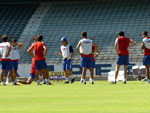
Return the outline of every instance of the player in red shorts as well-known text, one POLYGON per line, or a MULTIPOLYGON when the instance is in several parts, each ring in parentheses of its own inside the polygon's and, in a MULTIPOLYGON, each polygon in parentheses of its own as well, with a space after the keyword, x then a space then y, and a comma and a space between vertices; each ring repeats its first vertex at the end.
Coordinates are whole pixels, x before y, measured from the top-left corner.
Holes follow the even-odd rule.
POLYGON ((112 82, 112 84, 116 84, 117 83, 117 79, 119 71, 121 65, 124 65, 124 78, 123 83, 126 84, 127 74, 127 67, 129 64, 129 47, 134 46, 136 46, 137 43, 129 38, 127 38, 124 36, 124 32, 122 31, 121 30, 118 34, 118 37, 115 42, 115 46, 114 46, 118 56, 117 61, 117 63, 115 73, 115 81, 112 82), (130 46, 129 45, 130 43, 134 44, 130 46))
POLYGON ((35 73, 37 84, 37 85, 41 85, 40 84, 39 76, 41 72, 46 76, 46 84, 49 85, 50 83, 49 76, 46 75, 48 75, 47 72, 47 65, 45 60, 46 60, 47 53, 47 49, 43 42, 42 43, 43 39, 43 36, 38 36, 37 42, 33 44, 32 45, 27 51, 29 54, 30 56, 31 54, 32 58, 35 58, 35 71, 36 69, 35 73), (34 54, 33 56, 32 50, 34 50, 34 54), (45 55, 44 53, 45 51, 45 55))

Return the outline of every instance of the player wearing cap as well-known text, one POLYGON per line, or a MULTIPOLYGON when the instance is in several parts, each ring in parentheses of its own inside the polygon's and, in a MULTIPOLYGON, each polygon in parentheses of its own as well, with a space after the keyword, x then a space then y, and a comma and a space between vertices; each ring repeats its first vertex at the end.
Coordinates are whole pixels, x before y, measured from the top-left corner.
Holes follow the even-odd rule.
POLYGON ((118 56, 117 61, 117 63, 115 73, 115 81, 112 82, 112 84, 116 84, 117 83, 117 79, 119 71, 121 65, 124 65, 124 78, 123 83, 126 84, 127 74, 127 67, 129 64, 129 47, 134 46, 136 46, 136 42, 132 40, 131 39, 124 36, 124 32, 122 31, 121 30, 118 34, 118 36, 115 42, 115 45, 114 46, 118 56), (130 43, 131 43, 133 44, 129 46, 130 43))
MULTIPOLYGON (((15 80, 16 78, 18 67, 18 62, 20 57, 19 56, 19 49, 24 45, 21 43, 17 43, 17 40, 13 39, 12 38, 11 45, 11 52, 10 52, 12 59, 11 57, 13 69, 13 76, 15 80)), ((9 76, 10 78, 9 73, 6 80, 6 83, 9 83, 9 76)))
POLYGON ((87 69, 89 69, 91 73, 92 71, 92 54, 94 54, 94 52, 92 52, 92 46, 98 47, 97 46, 92 40, 87 38, 87 34, 86 32, 82 32, 82 38, 79 42, 77 46, 77 51, 79 54, 81 58, 81 63, 82 71, 81 82, 84 84, 86 84, 86 75, 87 69))
POLYGON ((141 50, 144 50, 143 65, 145 65, 146 69, 146 73, 147 79, 148 81, 146 82, 150 84, 150 75, 149 71, 150 63, 150 37, 148 37, 148 35, 147 31, 144 31, 142 34, 143 39, 141 47, 141 50))
POLYGON ((69 79, 68 74, 72 76, 71 82, 72 84, 75 80, 75 79, 72 75, 72 59, 74 55, 74 52, 72 47, 69 43, 68 45, 67 39, 68 38, 65 37, 61 38, 62 47, 61 45, 60 49, 60 52, 57 52, 56 55, 60 55, 64 57, 63 58, 62 64, 64 73, 66 80, 64 84, 68 84, 69 83, 69 79))
MULTIPOLYGON (((43 42, 42 43, 43 39, 43 36, 38 36, 37 42, 33 44, 32 45, 27 51, 32 57, 33 58, 35 59, 35 68, 36 72, 35 73, 37 84, 37 85, 41 85, 40 84, 39 76, 41 72, 45 75, 47 75, 47 65, 45 60, 46 60, 47 53, 47 49, 43 42), (32 50, 34 50, 34 54, 33 56, 32 50), (45 55, 44 53, 45 51, 45 55)), ((46 83, 47 85, 51 85, 50 81, 49 80, 49 76, 46 76, 46 83)))
POLYGON ((10 53, 11 51, 11 46, 9 42, 8 41, 8 37, 5 35, 2 36, 2 41, 4 42, 0 43, 0 52, 1 60, 0 58, 1 62, 1 71, 0 75, 1 81, 1 83, 4 87, 6 84, 4 82, 4 74, 6 70, 9 71, 10 75, 13 85, 16 85, 16 82, 14 81, 13 74, 11 57, 10 53))

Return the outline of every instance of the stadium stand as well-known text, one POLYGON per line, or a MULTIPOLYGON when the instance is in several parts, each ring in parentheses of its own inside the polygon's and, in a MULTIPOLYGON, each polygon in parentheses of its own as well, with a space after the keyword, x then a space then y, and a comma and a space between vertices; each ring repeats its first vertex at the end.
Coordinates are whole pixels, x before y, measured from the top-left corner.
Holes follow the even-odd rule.
MULTIPOLYGON (((54 52, 59 51, 60 42, 60 38, 65 35, 74 48, 75 52, 74 64, 79 64, 80 60, 79 56, 76 51, 76 46, 81 37, 80 32, 86 31, 90 37, 92 37, 94 41, 98 44, 101 54, 97 60, 97 63, 108 63, 108 64, 116 62, 116 53, 113 47, 113 45, 119 31, 122 30, 126 33, 126 36, 137 41, 139 46, 130 48, 130 54, 131 52, 130 59, 131 63, 142 62, 142 52, 139 47, 142 39, 140 33, 145 30, 149 31, 150 22, 149 18, 150 16, 150 12, 149 8, 150 2, 149 0, 141 1, 143 0, 113 0, 113 2, 110 0, 102 0, 100 1, 77 1, 49 2, 46 7, 42 7, 38 3, 34 3, 26 5, 13 5, 16 7, 24 7, 17 11, 13 10, 15 16, 18 21, 17 28, 14 27, 10 29, 15 32, 8 33, 13 37, 18 38, 20 37, 19 41, 24 42, 23 38, 29 38, 24 47, 21 51, 21 59, 20 63, 30 63, 31 58, 26 52, 27 47, 32 43, 32 37, 36 34, 40 34, 45 37, 44 41, 49 50, 47 59, 48 63, 53 64, 61 64, 61 57, 56 56, 54 52), (38 10, 45 10, 42 14, 42 18, 37 22, 38 26, 36 28, 33 33, 33 28, 27 26, 31 25, 31 19, 33 22, 33 17, 36 17, 38 10), (29 7, 33 7, 33 11, 29 11, 29 7), (17 14, 21 14, 20 18, 18 18, 17 14), (25 31, 28 29, 29 32, 25 31), (27 35, 28 32, 30 35, 27 35), (24 33, 23 31, 24 28, 24 33)), ((5 33, 5 29, 7 25, 11 26, 11 24, 5 22, 6 24, 0 24, 2 29, 1 30, 1 34, 5 33)), ((2 18, 6 17, 2 15, 6 13, 0 13, 1 17, 0 21, 3 23, 2 18)), ((14 20, 16 24, 16 22, 15 18, 10 19, 10 23, 14 20)), ((9 12, 5 14, 14 14, 10 12, 9 12)), ((14 6, 10 5, 10 8, 14 6)), ((0 7, 4 7, 3 5, 0 7)), ((40 16, 40 14, 37 15, 40 16)), ((8 17, 5 18, 4 20, 8 17)))

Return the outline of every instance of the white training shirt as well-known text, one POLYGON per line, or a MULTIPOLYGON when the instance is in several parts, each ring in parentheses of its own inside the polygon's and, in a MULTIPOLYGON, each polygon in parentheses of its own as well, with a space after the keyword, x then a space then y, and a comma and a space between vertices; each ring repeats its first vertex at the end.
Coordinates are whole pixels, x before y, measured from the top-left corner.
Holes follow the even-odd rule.
POLYGON ((11 53, 7 58, 6 56, 8 52, 8 45, 10 45, 10 43, 8 42, 3 42, 1 43, 0 44, 0 51, 1 59, 11 59, 11 53))
POLYGON ((12 60, 16 60, 20 59, 18 47, 18 45, 14 46, 11 46, 11 53, 10 51, 11 54, 12 60))
POLYGON ((150 38, 144 38, 143 40, 144 44, 147 49, 150 49, 150 38))
POLYGON ((88 55, 92 53, 92 47, 93 41, 92 40, 87 38, 88 39, 83 38, 85 39, 81 39, 80 42, 81 42, 80 51, 81 54, 88 55))
POLYGON ((67 46, 62 45, 60 48, 63 58, 67 58, 71 57, 72 54, 71 54, 73 51, 72 46, 69 44, 65 45, 67 46))

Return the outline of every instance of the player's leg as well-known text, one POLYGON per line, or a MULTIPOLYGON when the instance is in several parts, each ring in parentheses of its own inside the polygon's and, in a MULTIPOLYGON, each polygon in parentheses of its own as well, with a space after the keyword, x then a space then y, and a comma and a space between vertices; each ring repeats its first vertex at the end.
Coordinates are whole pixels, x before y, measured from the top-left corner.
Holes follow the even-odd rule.
POLYGON ((42 85, 40 83, 39 76, 41 72, 40 67, 40 61, 35 61, 35 77, 37 84, 38 85, 42 85))
POLYGON ((150 77, 149 68, 150 66, 149 65, 145 65, 146 69, 146 74, 148 81, 147 83, 150 83, 150 77))
POLYGON ((39 63, 40 69, 42 72, 44 77, 45 75, 45 81, 47 85, 51 85, 50 81, 48 68, 47 65, 45 61, 39 61, 40 65, 39 63))
POLYGON ((19 83, 24 84, 30 84, 34 81, 35 77, 35 75, 31 73, 30 74, 30 75, 27 81, 23 80, 18 80, 19 83))
POLYGON ((10 72, 8 72, 7 75, 6 79, 6 83, 7 85, 10 81, 9 77, 10 79, 10 72))
POLYGON ((124 65, 124 78, 123 83, 126 84, 127 78, 127 65, 124 65))
POLYGON ((0 76, 1 80, 1 84, 4 86, 5 86, 4 77, 5 70, 1 70, 0 76))
POLYGON ((94 84, 94 68, 89 68, 90 74, 90 76, 89 80, 91 84, 94 84))
POLYGON ((67 60, 65 58, 62 62, 62 66, 64 73, 64 74, 66 81, 65 80, 64 84, 68 84, 69 83, 69 79, 67 69, 67 60))
POLYGON ((82 67, 82 75, 81 77, 83 80, 83 82, 81 83, 86 84, 86 76, 87 68, 86 67, 82 67))
POLYGON ((46 84, 46 80, 44 79, 46 79, 46 75, 44 75, 44 72, 40 71, 42 72, 43 84, 46 84))
POLYGON ((74 83, 75 79, 73 75, 72 74, 72 60, 67 60, 67 65, 66 63, 67 70, 66 70, 68 74, 72 77, 71 79, 71 83, 74 83))
POLYGON ((112 81, 112 84, 116 84, 117 83, 117 79, 120 67, 121 66, 117 64, 116 66, 115 73, 115 81, 112 81))
POLYGON ((90 69, 89 67, 90 73, 90 79, 89 80, 91 84, 94 84, 94 71, 95 65, 95 61, 92 61, 91 63, 92 67, 90 69))
POLYGON ((86 84, 86 79, 87 65, 87 58, 83 57, 81 57, 80 62, 81 60, 81 64, 80 64, 82 68, 82 73, 80 82, 84 84, 86 84))
POLYGON ((14 61, 12 62, 13 66, 13 75, 15 81, 16 79, 18 67, 18 61, 14 61))

